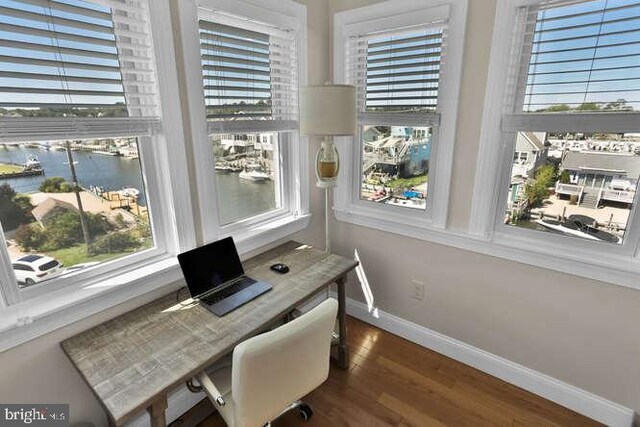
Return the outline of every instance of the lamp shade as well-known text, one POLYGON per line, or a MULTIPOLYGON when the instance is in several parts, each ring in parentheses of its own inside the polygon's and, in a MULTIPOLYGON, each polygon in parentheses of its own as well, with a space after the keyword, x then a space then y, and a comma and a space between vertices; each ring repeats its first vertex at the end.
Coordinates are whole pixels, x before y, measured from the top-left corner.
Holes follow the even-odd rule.
POLYGON ((354 135, 356 126, 356 94, 355 87, 350 85, 322 85, 302 87, 300 93, 300 131, 302 135, 317 136, 341 136, 354 135))

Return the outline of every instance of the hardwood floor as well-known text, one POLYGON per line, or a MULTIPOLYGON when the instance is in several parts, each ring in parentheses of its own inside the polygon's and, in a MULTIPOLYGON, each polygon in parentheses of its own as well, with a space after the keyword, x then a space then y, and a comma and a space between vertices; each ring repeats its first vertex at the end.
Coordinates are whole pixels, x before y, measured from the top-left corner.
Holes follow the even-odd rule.
MULTIPOLYGON (((273 427, 304 426, 312 427, 321 426, 475 426, 495 425, 502 426, 586 426, 599 424, 576 413, 484 373, 355 319, 349 318, 348 337, 352 359, 349 371, 343 371, 333 365, 327 381, 304 399, 314 409, 314 415, 309 422, 303 422, 295 410, 274 421, 273 427)), ((199 427, 224 427, 224 422, 216 412, 201 423, 199 427)))

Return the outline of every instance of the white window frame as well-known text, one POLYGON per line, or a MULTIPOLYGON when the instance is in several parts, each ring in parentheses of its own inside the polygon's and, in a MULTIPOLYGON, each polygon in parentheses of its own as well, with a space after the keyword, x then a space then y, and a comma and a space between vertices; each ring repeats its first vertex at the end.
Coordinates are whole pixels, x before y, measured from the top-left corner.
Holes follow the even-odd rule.
MULTIPOLYGON (((219 202, 213 172, 215 161, 207 128, 204 93, 201 73, 200 40, 198 30, 198 4, 196 0, 182 0, 179 6, 180 35, 183 49, 183 62, 187 100, 197 182, 197 193, 203 241, 210 242, 226 236, 233 236, 241 252, 254 249, 306 228, 309 221, 308 158, 308 139, 299 135, 297 130, 279 134, 279 145, 281 192, 281 208, 224 225, 220 224, 218 207, 219 202)), ((207 7, 251 20, 291 29, 296 32, 298 63, 298 85, 306 85, 307 66, 306 7, 290 0, 201 0, 207 7)), ((265 131, 265 123, 251 123, 229 122, 227 127, 231 130, 238 124, 241 133, 265 131)))
POLYGON ((392 0, 334 14, 333 54, 334 62, 333 76, 336 83, 348 83, 345 68, 346 43, 349 37, 370 32, 372 28, 378 31, 392 30, 432 22, 438 19, 448 18, 448 35, 443 67, 443 77, 438 89, 438 112, 440 116, 440 124, 428 119, 419 123, 408 114, 394 113, 380 114, 373 124, 395 125, 434 126, 431 156, 429 167, 429 185, 426 210, 407 208, 377 204, 360 199, 362 157, 361 136, 335 138, 342 164, 334 197, 334 211, 337 219, 343 221, 414 237, 418 234, 428 235, 431 230, 440 230, 446 228, 457 116, 466 23, 467 0, 431 0, 419 2, 404 0, 392 0))
POLYGON ((562 270, 582 276, 602 280, 602 271, 608 271, 612 279, 625 273, 640 274, 640 260, 638 256, 638 243, 640 239, 640 216, 637 212, 637 201, 630 212, 628 228, 622 244, 618 245, 552 234, 505 225, 503 221, 506 204, 508 183, 512 167, 517 131, 578 132, 639 132, 638 113, 581 113, 568 120, 562 114, 546 113, 530 113, 526 115, 512 115, 504 114, 509 88, 503 83, 510 78, 510 66, 514 60, 515 50, 513 44, 517 13, 521 7, 543 2, 543 0, 498 0, 492 43, 480 141, 480 146, 475 178, 469 232, 472 236, 505 247, 521 250, 531 254, 529 263, 552 269, 559 262, 564 264, 562 270))
MULTIPOLYGON (((165 29, 171 26, 169 0, 150 0, 148 4, 163 129, 152 137, 140 137, 138 142, 154 237, 154 247, 126 257, 103 263, 87 271, 79 271, 43 282, 41 286, 35 286, 18 290, 7 250, 0 249, 0 352, 98 312, 157 290, 172 287, 182 277, 175 255, 196 244, 196 232, 191 194, 183 189, 190 187, 181 108, 179 103, 165 101, 179 98, 173 34, 165 29)), ((6 247, 4 233, 0 231, 0 244, 6 247)), ((104 0, 92 0, 98 3, 108 5, 104 0)))

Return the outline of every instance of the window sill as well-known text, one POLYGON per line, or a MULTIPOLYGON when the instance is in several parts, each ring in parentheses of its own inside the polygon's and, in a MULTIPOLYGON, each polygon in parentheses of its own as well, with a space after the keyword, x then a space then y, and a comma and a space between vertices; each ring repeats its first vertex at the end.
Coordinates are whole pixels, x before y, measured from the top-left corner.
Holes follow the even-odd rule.
POLYGON ((633 289, 640 290, 640 261, 628 256, 601 254, 597 256, 590 254, 587 258, 583 252, 568 251, 572 246, 567 246, 564 251, 550 251, 549 247, 543 239, 528 238, 530 239, 515 238, 505 233, 496 233, 492 238, 479 236, 460 231, 436 227, 425 221, 421 223, 398 221, 392 217, 380 218, 360 209, 351 210, 334 208, 335 217, 340 221, 434 243, 543 268, 633 289))
MULTIPOLYGON (((177 289, 182 286, 183 276, 176 257, 166 256, 155 261, 117 276, 94 282, 83 287, 66 287, 1 309, 0 326, 0 352, 29 341, 68 325, 136 298, 154 293, 159 296, 177 289)), ((240 255, 276 241, 307 227, 311 214, 297 216, 289 215, 266 222, 253 225, 240 234, 234 235, 240 255)))
POLYGON ((423 240, 429 240, 426 235, 434 231, 443 231, 443 229, 435 226, 432 221, 426 218, 426 214, 423 210, 401 207, 388 207, 380 210, 380 206, 370 207, 369 208, 352 203, 347 207, 334 207, 334 213, 337 219, 341 221, 402 235, 410 237, 416 237, 416 233, 421 233, 425 235, 423 240))
MULTIPOLYGON (((251 225, 241 231, 228 234, 233 235, 238 251, 241 254, 249 252, 272 243, 289 235, 305 229, 308 225, 312 214, 292 215, 287 213, 287 215, 251 225)), ((225 235, 220 237, 227 237, 225 235)))
POLYGON ((2 309, 2 318, 0 322, 0 352, 11 348, 115 306, 130 300, 161 289, 167 292, 178 288, 170 285, 183 278, 176 257, 166 257, 159 260, 123 274, 90 284, 82 288, 64 288, 46 295, 28 300, 2 309))

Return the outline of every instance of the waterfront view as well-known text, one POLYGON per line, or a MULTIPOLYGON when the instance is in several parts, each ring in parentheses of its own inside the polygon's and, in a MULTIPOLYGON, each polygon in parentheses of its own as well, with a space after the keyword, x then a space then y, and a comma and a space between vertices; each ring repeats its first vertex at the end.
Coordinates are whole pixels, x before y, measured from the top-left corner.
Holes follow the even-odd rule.
POLYGON ((268 132, 258 133, 226 134, 216 134, 211 136, 212 147, 216 161, 215 168, 215 176, 217 185, 220 220, 222 224, 226 224, 258 215, 275 209, 280 206, 278 175, 279 169, 273 160, 278 158, 277 152, 278 146, 278 133, 268 132))
POLYGON ((629 217, 634 203, 640 174, 640 134, 602 134, 519 132, 517 136, 509 185, 505 219, 506 224, 590 240, 621 244, 628 226, 629 217))
POLYGON ((100 263, 147 249, 153 246, 147 203, 136 138, 84 140, 22 144, 4 144, 0 146, 0 214, 8 250, 16 277, 21 286, 30 286, 66 273, 94 266, 100 263))
MULTIPOLYGON (((70 146, 76 177, 79 187, 78 191, 89 233, 86 243, 76 195, 71 184, 73 179, 65 143, 3 144, 0 149, 0 215, 15 273, 22 286, 34 284, 69 271, 75 271, 152 247, 153 243, 147 208, 147 198, 135 137, 85 141, 74 141, 70 146), (38 278, 39 263, 54 266, 38 278)), ((272 210, 279 206, 279 198, 277 168, 273 167, 274 149, 277 145, 277 132, 239 135, 217 135, 212 137, 212 145, 216 156, 215 177, 219 194, 220 221, 225 224, 272 210)))
POLYGON ((428 183, 429 160, 431 153, 431 142, 432 130, 428 127, 382 126, 364 126, 362 131, 363 151, 361 198, 373 202, 410 208, 425 209, 428 183))

